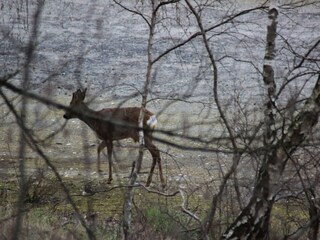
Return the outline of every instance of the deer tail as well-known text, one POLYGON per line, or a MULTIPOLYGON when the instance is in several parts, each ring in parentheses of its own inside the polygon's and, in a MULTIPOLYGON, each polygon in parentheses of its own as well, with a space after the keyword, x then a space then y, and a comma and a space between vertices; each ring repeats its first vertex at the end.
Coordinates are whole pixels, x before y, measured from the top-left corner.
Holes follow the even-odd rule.
POLYGON ((147 125, 152 129, 154 129, 156 126, 158 121, 157 120, 157 119, 155 115, 151 115, 147 121, 147 125))

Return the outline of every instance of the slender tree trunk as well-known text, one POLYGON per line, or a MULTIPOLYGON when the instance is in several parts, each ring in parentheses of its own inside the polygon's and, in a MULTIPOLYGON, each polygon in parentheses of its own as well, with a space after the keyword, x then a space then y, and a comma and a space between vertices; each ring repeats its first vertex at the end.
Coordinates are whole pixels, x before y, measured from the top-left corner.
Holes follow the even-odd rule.
MULTIPOLYGON (((287 133, 283 133, 280 137, 275 138, 276 133, 273 127, 275 116, 274 81, 272 65, 264 64, 264 80, 267 86, 268 96, 266 113, 267 119, 267 123, 272 125, 267 126, 265 132, 265 143, 268 150, 265 155, 257 177, 257 179, 252 198, 234 222, 226 231, 221 239, 269 239, 269 224, 270 216, 276 195, 280 189, 280 181, 288 159, 289 157, 308 136, 317 123, 320 112, 320 74, 311 95, 308 99, 300 112, 296 117, 293 122, 288 128, 287 133)), ((274 41, 276 34, 276 18, 278 14, 277 10, 273 8, 269 10, 269 17, 272 23, 268 26, 267 49, 266 60, 272 59, 274 51, 274 41)))
MULTIPOLYGON (((144 144, 145 144, 144 138, 144 134, 143 130, 139 130, 139 153, 137 161, 136 167, 134 167, 132 172, 130 182, 130 186, 125 194, 124 205, 123 212, 124 210, 124 219, 123 226, 124 236, 126 240, 132 239, 131 227, 132 213, 132 202, 134 193, 132 185, 134 185, 137 179, 137 175, 140 171, 143 157, 144 144)), ((153 66, 152 59, 152 47, 154 31, 156 16, 155 7, 155 3, 156 2, 152 1, 152 12, 151 21, 149 25, 149 34, 147 54, 147 69, 146 78, 144 86, 144 90, 142 94, 142 98, 141 107, 139 118, 139 128, 143 129, 143 121, 146 107, 147 103, 147 97, 149 92, 149 88, 151 80, 152 64, 153 66)))
MULTIPOLYGON (((18 239, 20 234, 21 227, 24 209, 24 203, 28 188, 27 181, 25 174, 25 164, 26 144, 26 140, 25 133, 23 129, 20 130, 19 149, 19 169, 20 175, 19 188, 19 195, 16 207, 16 221, 13 230, 12 235, 12 239, 18 239)), ((41 15, 43 7, 43 2, 40 2, 36 10, 34 17, 34 23, 25 53, 26 57, 26 62, 23 71, 23 78, 22 87, 24 91, 28 91, 30 80, 30 70, 29 68, 34 55, 34 52, 38 35, 38 30, 41 18, 41 15)), ((24 122, 26 121, 28 112, 27 111, 28 99, 24 96, 22 96, 22 100, 20 116, 21 121, 24 122)))
POLYGON ((319 209, 318 209, 316 201, 317 201, 316 196, 315 198, 316 195, 312 189, 310 189, 309 200, 310 205, 309 207, 310 229, 309 227, 308 238, 311 240, 318 240, 320 222, 319 215, 320 217, 319 209))
MULTIPOLYGON (((152 57, 152 50, 153 40, 155 25, 156 17, 155 6, 155 2, 158 2, 156 1, 152 1, 152 10, 151 21, 149 27, 149 34, 147 52, 147 69, 146 76, 143 93, 142 92, 142 97, 141 108, 139 118, 139 127, 142 128, 144 127, 143 124, 144 115, 147 103, 147 98, 148 96, 151 79, 152 69, 153 64, 152 57)), ((140 172, 142 163, 144 144, 144 134, 142 130, 140 130, 139 133, 139 156, 137 162, 137 172, 140 172)))
MULTIPOLYGON (((233 163, 231 167, 224 177, 220 185, 219 190, 213 197, 211 201, 210 208, 200 227, 201 229, 202 239, 209 239, 209 234, 212 229, 214 218, 218 203, 224 190, 227 185, 228 181, 231 177, 235 172, 238 164, 241 158, 241 154, 239 153, 237 144, 232 130, 221 106, 218 94, 218 70, 214 56, 209 44, 205 29, 202 23, 201 17, 199 13, 197 13, 195 9, 189 1, 190 0, 185 0, 186 3, 191 11, 195 17, 202 36, 203 42, 209 58, 212 68, 213 91, 215 103, 218 109, 219 114, 228 132, 229 136, 234 152, 233 159, 233 163)), ((237 191, 237 184, 235 181, 237 196, 240 200, 240 192, 237 191)), ((241 203, 239 200, 239 204, 241 203)))
POLYGON ((132 215, 132 204, 134 192, 133 191, 133 186, 136 181, 137 176, 136 172, 133 172, 130 179, 129 184, 130 185, 127 190, 124 197, 123 216, 123 226, 124 238, 125 240, 129 240, 132 239, 131 227, 132 215))
POLYGON ((266 156, 262 158, 263 163, 260 169, 258 179, 253 196, 247 206, 243 210, 238 218, 230 227, 222 237, 224 239, 239 239, 245 237, 248 239, 269 239, 268 230, 269 220, 273 202, 273 197, 269 200, 270 188, 272 186, 270 181, 273 179, 279 179, 280 173, 281 170, 274 163, 274 167, 269 168, 272 159, 276 157, 275 153, 271 151, 273 142, 274 142, 276 133, 275 128, 275 120, 276 116, 275 105, 275 100, 276 84, 274 78, 273 61, 275 54, 275 44, 277 20, 278 11, 274 8, 273 8, 269 10, 269 24, 267 30, 267 41, 265 57, 265 63, 263 67, 263 78, 266 88, 265 125, 264 144, 267 149, 266 156), (272 178, 269 171, 270 171, 275 170, 272 178))

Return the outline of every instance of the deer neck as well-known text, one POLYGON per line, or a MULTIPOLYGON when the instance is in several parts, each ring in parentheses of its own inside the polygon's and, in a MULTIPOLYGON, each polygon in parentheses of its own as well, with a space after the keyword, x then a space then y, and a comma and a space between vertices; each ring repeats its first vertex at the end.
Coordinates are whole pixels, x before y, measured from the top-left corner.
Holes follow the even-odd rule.
POLYGON ((81 106, 80 110, 82 114, 79 117, 79 119, 87 124, 90 128, 96 132, 98 132, 98 131, 100 127, 100 120, 94 118, 99 118, 99 115, 96 113, 98 112, 91 109, 86 105, 83 103, 81 106))

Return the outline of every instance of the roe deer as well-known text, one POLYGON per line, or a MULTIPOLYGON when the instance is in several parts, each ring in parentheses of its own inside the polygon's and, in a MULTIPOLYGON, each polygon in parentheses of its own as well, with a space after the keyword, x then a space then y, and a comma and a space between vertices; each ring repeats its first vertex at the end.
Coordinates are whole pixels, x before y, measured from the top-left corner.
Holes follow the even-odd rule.
MULTIPOLYGON (((66 119, 77 118, 86 123, 97 135, 102 141, 97 149, 98 157, 98 171, 100 171, 100 152, 107 146, 107 155, 109 166, 109 174, 108 183, 111 183, 112 179, 112 159, 113 141, 123 139, 132 138, 135 142, 139 141, 138 121, 140 112, 140 108, 136 107, 120 108, 107 108, 97 111, 90 109, 84 102, 86 94, 86 88, 83 92, 79 89, 73 93, 70 106, 74 111, 66 111, 63 117, 66 119)), ((159 150, 152 142, 152 131, 157 124, 157 120, 155 116, 152 112, 145 110, 144 114, 143 125, 145 127, 144 134, 145 147, 149 150, 153 160, 146 185, 148 187, 152 180, 153 173, 156 163, 158 163, 160 178, 163 189, 165 186, 165 182, 162 173, 161 159, 159 150)))

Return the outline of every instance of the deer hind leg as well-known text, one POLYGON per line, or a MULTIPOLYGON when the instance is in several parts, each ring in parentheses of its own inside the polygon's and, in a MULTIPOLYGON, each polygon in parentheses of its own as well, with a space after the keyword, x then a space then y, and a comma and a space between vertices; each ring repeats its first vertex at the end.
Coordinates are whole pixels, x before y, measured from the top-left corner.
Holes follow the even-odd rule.
POLYGON ((106 141, 107 153, 108 162, 109 168, 109 173, 108 184, 110 184, 113 178, 112 177, 112 157, 113 145, 112 141, 106 141))
POLYGON ((147 181, 146 186, 148 187, 150 184, 151 183, 154 170, 156 163, 157 163, 159 168, 159 172, 161 183, 163 190, 166 186, 166 184, 163 176, 162 169, 160 153, 159 149, 154 145, 149 137, 145 137, 145 145, 146 147, 149 151, 152 156, 153 159, 149 175, 147 181))
MULTIPOLYGON (((142 161, 140 158, 137 162, 137 163, 134 162, 136 169, 137 173, 139 174, 141 171, 142 161)), ((132 138, 134 142, 139 142, 139 135, 137 131, 134 131, 131 136, 131 138, 132 138)))
POLYGON ((98 157, 97 162, 97 172, 99 173, 103 172, 102 171, 100 167, 100 154, 101 152, 107 145, 105 141, 102 141, 99 145, 97 149, 97 153, 98 157))

